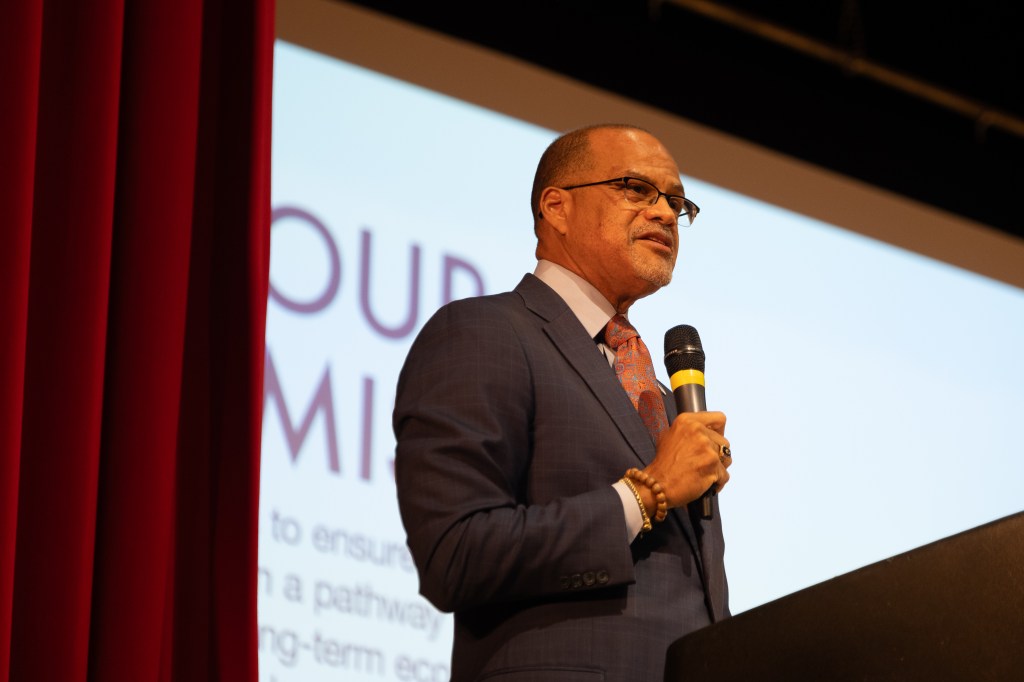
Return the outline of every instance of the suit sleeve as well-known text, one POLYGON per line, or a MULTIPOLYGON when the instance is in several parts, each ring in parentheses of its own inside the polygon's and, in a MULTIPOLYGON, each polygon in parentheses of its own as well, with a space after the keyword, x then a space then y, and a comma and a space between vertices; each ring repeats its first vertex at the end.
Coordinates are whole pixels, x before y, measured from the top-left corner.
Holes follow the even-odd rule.
POLYGON ((538 502, 530 500, 530 463, 534 455, 536 366, 530 358, 537 349, 524 344, 514 325, 500 308, 467 301, 444 307, 429 321, 414 342, 398 380, 393 424, 397 441, 395 469, 399 506, 409 546, 419 573, 421 593, 440 610, 453 611, 495 603, 550 597, 632 583, 634 577, 621 500, 610 484, 591 490, 569 490, 565 496, 538 502))

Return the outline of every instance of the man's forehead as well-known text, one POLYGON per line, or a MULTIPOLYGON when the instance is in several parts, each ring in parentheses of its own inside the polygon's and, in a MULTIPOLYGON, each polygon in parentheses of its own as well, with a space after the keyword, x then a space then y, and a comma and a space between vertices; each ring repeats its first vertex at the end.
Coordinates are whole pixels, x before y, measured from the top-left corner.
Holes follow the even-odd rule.
POLYGON ((615 167, 623 169, 648 169, 646 173, 655 172, 672 175, 678 179, 679 173, 678 166, 668 151, 656 138, 642 131, 624 129, 596 130, 591 140, 591 149, 596 165, 610 168, 615 167))

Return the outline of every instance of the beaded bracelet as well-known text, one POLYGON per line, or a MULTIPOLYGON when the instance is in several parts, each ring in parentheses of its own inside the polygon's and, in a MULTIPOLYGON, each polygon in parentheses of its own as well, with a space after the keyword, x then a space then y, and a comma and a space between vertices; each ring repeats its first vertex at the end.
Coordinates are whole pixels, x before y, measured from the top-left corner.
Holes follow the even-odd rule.
POLYGON ((652 524, 639 492, 632 481, 627 478, 621 479, 634 495, 639 506, 640 511, 643 523, 642 532, 649 532, 652 528, 652 524))
POLYGON ((667 498, 661 485, 649 474, 636 468, 631 468, 625 472, 624 480, 632 480, 650 489, 654 495, 657 505, 654 521, 659 522, 663 521, 667 515, 667 498))

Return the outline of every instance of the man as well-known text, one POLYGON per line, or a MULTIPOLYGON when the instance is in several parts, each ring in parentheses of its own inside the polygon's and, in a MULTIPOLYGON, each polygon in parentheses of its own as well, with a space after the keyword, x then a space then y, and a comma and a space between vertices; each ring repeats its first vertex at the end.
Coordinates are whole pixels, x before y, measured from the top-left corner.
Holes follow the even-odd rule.
POLYGON ((399 378, 394 416, 397 445, 395 470, 400 510, 425 597, 441 610, 455 612, 452 680, 661 680, 667 646, 684 634, 728 616, 722 533, 715 499, 712 520, 702 520, 697 509, 703 492, 726 485, 731 456, 724 434, 725 416, 714 411, 676 415, 671 395, 655 382, 649 360, 647 390, 638 399, 617 376, 644 372, 634 339, 631 356, 621 356, 604 332, 610 320, 622 323, 632 303, 669 283, 678 252, 678 221, 691 221, 698 209, 685 197, 677 165, 663 145, 647 131, 630 126, 604 124, 566 133, 549 146, 538 165, 532 199, 539 265, 512 292, 457 301, 440 309, 418 334, 399 378))

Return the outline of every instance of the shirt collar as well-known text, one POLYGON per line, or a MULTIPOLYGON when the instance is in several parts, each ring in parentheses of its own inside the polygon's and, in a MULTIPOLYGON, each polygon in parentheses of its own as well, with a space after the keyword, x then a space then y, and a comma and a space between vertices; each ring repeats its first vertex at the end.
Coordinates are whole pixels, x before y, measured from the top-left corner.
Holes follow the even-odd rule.
POLYGON ((550 287, 563 299, 581 323, 589 335, 596 338, 600 332, 603 342, 603 331, 608 322, 616 313, 614 306, 591 284, 579 276, 562 266, 547 260, 540 259, 533 274, 550 287))

